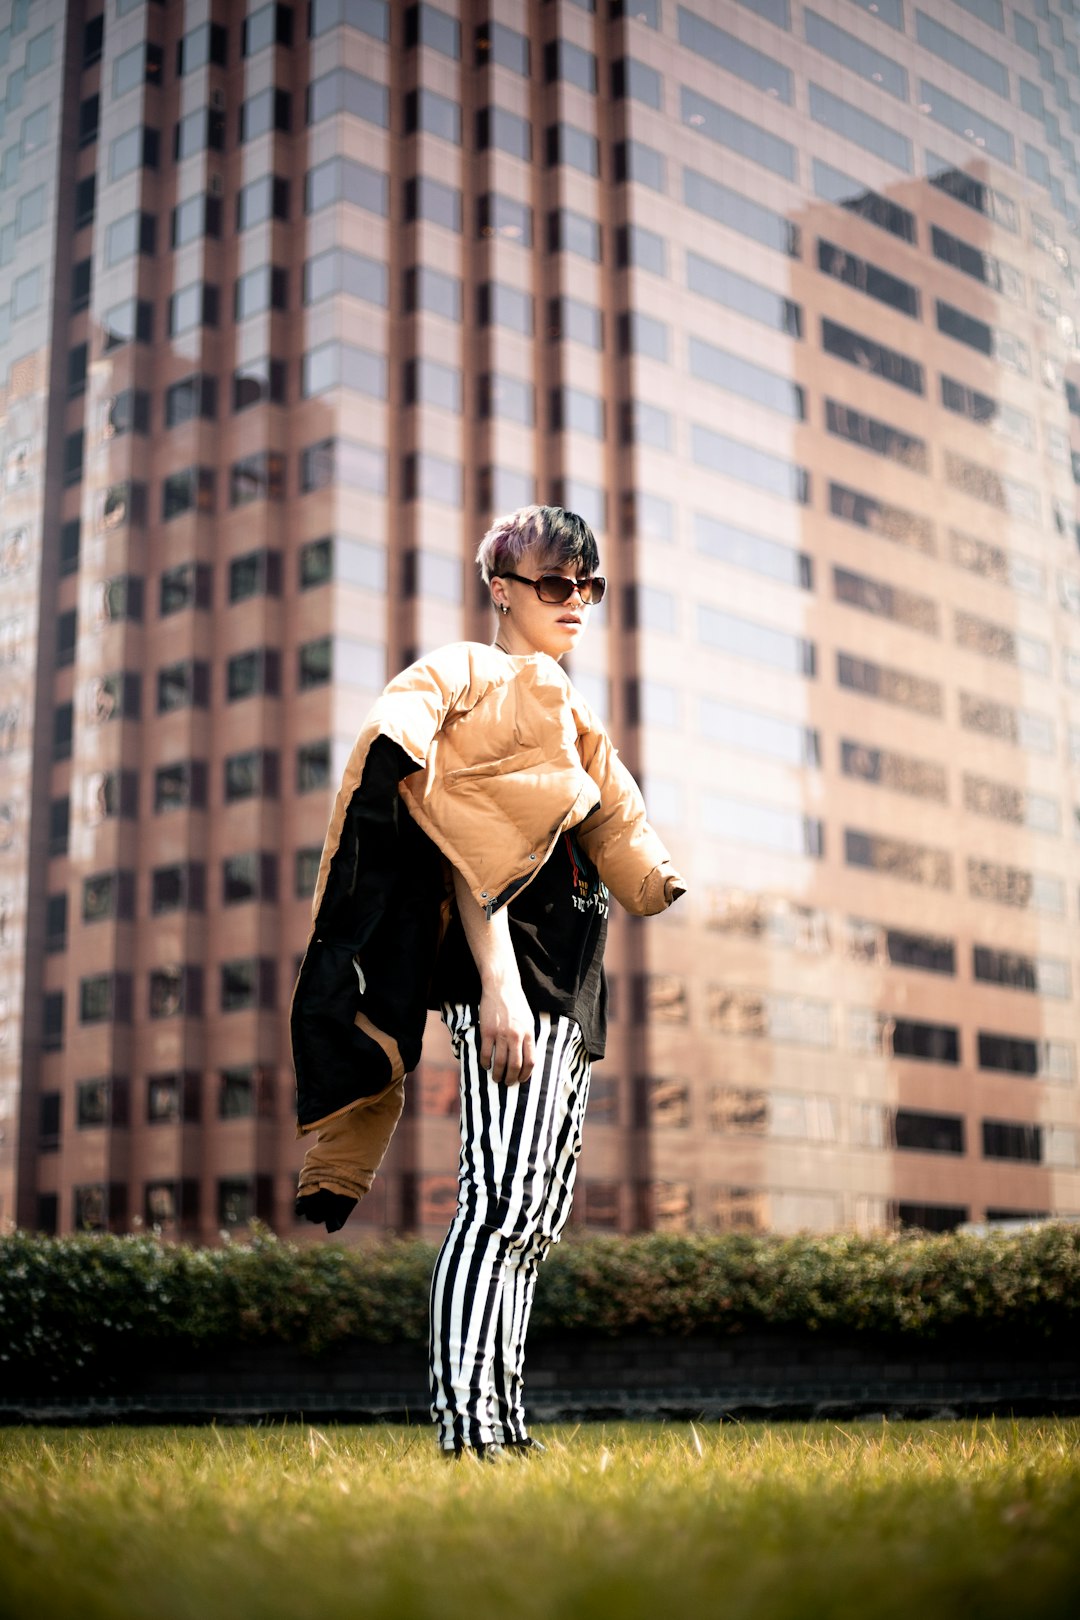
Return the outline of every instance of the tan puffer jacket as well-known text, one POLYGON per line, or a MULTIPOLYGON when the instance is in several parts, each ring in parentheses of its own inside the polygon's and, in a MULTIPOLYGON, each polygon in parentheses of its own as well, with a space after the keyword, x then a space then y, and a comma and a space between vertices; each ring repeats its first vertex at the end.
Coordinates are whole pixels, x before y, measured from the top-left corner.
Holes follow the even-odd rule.
POLYGON ((614 897, 633 915, 659 913, 685 890, 666 849, 648 823, 642 795, 599 721, 556 661, 543 654, 514 658, 489 645, 466 642, 447 646, 398 674, 371 709, 347 763, 325 841, 313 906, 316 920, 329 867, 352 796, 360 782, 370 745, 380 735, 395 741, 420 769, 402 782, 401 793, 414 819, 464 877, 478 902, 491 912, 522 887, 543 864, 561 833, 590 817, 578 840, 614 897))

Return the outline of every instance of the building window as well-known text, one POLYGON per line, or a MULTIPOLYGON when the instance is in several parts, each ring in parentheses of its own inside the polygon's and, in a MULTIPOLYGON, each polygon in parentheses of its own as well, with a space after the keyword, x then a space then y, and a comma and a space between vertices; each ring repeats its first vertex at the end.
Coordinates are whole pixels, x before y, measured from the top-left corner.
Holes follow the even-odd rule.
POLYGON ((260 451, 233 463, 230 469, 230 505, 235 508, 259 500, 283 500, 285 493, 285 456, 280 452, 260 451))
POLYGON ((479 108, 476 115, 476 144, 478 152, 493 149, 505 152, 526 162, 531 161, 532 151, 531 124, 528 119, 496 105, 479 108))
POLYGON ((297 749, 297 792, 301 794, 328 788, 331 782, 331 742, 327 739, 302 745, 297 749))
POLYGON ((87 779, 86 806, 86 817, 89 825, 97 825, 108 819, 136 819, 138 807, 138 779, 135 771, 109 771, 92 773, 87 779))
POLYGON ((161 714, 184 708, 205 708, 209 706, 210 668, 208 661, 187 659, 160 668, 157 675, 157 712, 161 714))
POLYGON ((305 177, 305 212, 311 214, 342 200, 383 217, 389 216, 389 176, 355 160, 333 157, 309 170, 305 177))
POLYGON ((224 1178, 218 1182, 217 1216, 220 1227, 226 1230, 247 1224, 260 1212, 270 1213, 270 1177, 224 1178), (261 1200, 259 1196, 260 1188, 264 1183, 268 1194, 261 1200))
POLYGON ((101 403, 103 420, 102 425, 102 440, 107 441, 133 432, 145 435, 149 433, 150 395, 144 390, 128 389, 118 394, 104 399, 101 403))
POLYGON ((192 111, 177 123, 174 134, 174 159, 179 162, 207 149, 220 152, 225 149, 225 115, 221 109, 200 107, 192 111))
POLYGON ((92 281, 92 260, 88 258, 79 261, 73 266, 72 279, 72 314, 89 307, 92 281))
POLYGON ((860 292, 916 320, 920 319, 920 295, 917 287, 877 265, 823 239, 819 239, 817 257, 820 270, 860 292))
POLYGON ((307 590, 329 582, 334 578, 334 543, 332 537, 324 537, 305 544, 301 549, 299 557, 299 585, 301 590, 307 590))
POLYGON ((100 61, 102 54, 105 22, 104 13, 100 13, 87 21, 84 26, 82 66, 84 70, 100 61))
POLYGON ((122 870, 96 874, 83 880, 82 905, 82 921, 88 924, 103 920, 130 920, 134 917, 135 872, 122 870))
POLYGON ((275 131, 287 134, 291 131, 291 95, 287 91, 277 88, 267 88, 245 101, 239 109, 238 138, 241 144, 275 131))
POLYGON ((903 1150, 959 1155, 964 1154, 964 1119, 960 1116, 900 1108, 896 1111, 894 1127, 896 1147, 903 1150))
POLYGON ((209 564, 187 562, 164 571, 160 578, 159 595, 159 616, 165 617, 188 608, 209 608, 211 604, 211 592, 212 572, 209 564))
POLYGON ((155 772, 153 802, 155 813, 163 813, 179 809, 204 809, 206 805, 206 793, 207 771, 205 761, 187 760, 159 767, 155 772))
POLYGON ((183 201, 172 210, 170 232, 171 245, 176 248, 205 237, 219 240, 222 233, 223 208, 220 197, 200 193, 183 201))
MULTIPOLYGON (((654 69, 634 58, 624 57, 613 62, 611 66, 612 99, 628 98, 662 111, 663 96, 661 75, 654 69)), ((730 56, 722 65, 730 70, 731 62, 730 56)), ((680 17, 690 15, 680 8, 680 17)))
POLYGON ((103 352, 107 353, 118 347, 133 341, 148 344, 153 341, 153 305, 149 300, 129 300, 106 311, 103 322, 103 352))
POLYGON ((602 241, 601 228, 598 222, 587 216, 565 208, 548 212, 548 251, 553 252, 565 252, 596 263, 602 262, 602 241))
POLYGON ((261 403, 285 404, 286 398, 286 362, 274 359, 265 359, 261 361, 250 362, 233 374, 233 412, 239 412, 261 403))
POLYGON ((532 383, 523 379, 495 373, 483 373, 479 379, 478 394, 478 410, 482 418, 500 418, 517 422, 530 427, 535 423, 535 393, 532 383))
POLYGON ((140 527, 146 522, 147 500, 147 485, 137 482, 122 482, 108 486, 100 500, 99 528, 107 533, 113 531, 128 523, 140 527))
POLYGON ((274 750, 253 749, 230 756, 224 762, 224 799, 226 804, 237 802, 256 797, 277 798, 279 789, 280 755, 274 750))
POLYGON ((66 891, 47 896, 45 912, 45 950, 49 955, 65 951, 67 944, 67 923, 68 899, 66 891))
POLYGON ((530 77, 530 44, 527 36, 501 23, 494 21, 480 25, 475 31, 475 62, 478 67, 493 65, 505 67, 524 78, 530 77))
POLYGON ((167 329, 169 336, 176 336, 201 327, 217 328, 219 316, 219 292, 216 285, 196 281, 169 297, 167 329))
POLYGON ((200 1017, 203 1010, 203 992, 202 969, 193 963, 160 968, 151 971, 149 978, 149 1018, 160 1019, 178 1016, 200 1017))
POLYGON ((534 327, 532 294, 504 283, 489 281, 481 284, 477 290, 477 319, 481 326, 493 325, 517 331, 525 336, 532 336, 534 327))
POLYGON ((159 165, 160 147, 160 135, 158 130, 137 125, 118 137, 110 143, 108 172, 110 181, 115 181, 141 167, 157 169, 159 165))
POLYGON ((223 1012, 248 1009, 274 1010, 276 1003, 277 962, 270 958, 244 958, 222 963, 220 973, 220 1007, 223 1012))
POLYGON ((71 702, 55 705, 53 713, 52 760, 57 761, 71 758, 74 721, 74 707, 71 702))
POLYGON ((280 653, 274 648, 260 648, 246 651, 235 655, 228 660, 226 668, 226 695, 228 701, 238 701, 254 695, 280 696, 280 653))
POLYGON ((165 427, 170 428, 197 419, 215 420, 217 413, 217 378, 203 374, 194 374, 168 387, 165 392, 165 427))
POLYGON ((45 1052, 62 1051, 64 1043, 64 991, 46 991, 43 997, 42 1047, 45 1052))
POLYGON ((336 114, 345 113, 384 129, 389 129, 389 90, 386 85, 349 69, 337 67, 310 83, 307 90, 306 121, 309 128, 336 114))
POLYGON ((588 132, 565 121, 548 126, 546 133, 545 147, 547 166, 565 165, 591 177, 600 177, 600 151, 598 139, 588 132))
POLYGON ((202 467, 190 467, 165 477, 162 487, 162 517, 164 522, 189 511, 208 514, 214 511, 216 474, 212 468, 202 467))
POLYGON ((62 1117, 61 1108, 62 1102, 61 1093, 57 1091, 40 1093, 39 1100, 39 1117, 38 1148, 39 1152, 57 1152, 60 1146, 62 1117))
POLYGON ((232 560, 229 565, 228 582, 228 601, 232 603, 259 595, 279 596, 281 592, 282 556, 279 551, 262 549, 232 560))
POLYGON ((306 691, 316 686, 326 684, 332 680, 333 644, 331 637, 322 637, 301 646, 298 655, 298 687, 300 691, 306 691))
POLYGON ((67 667, 74 663, 77 640, 77 611, 73 609, 60 614, 56 622, 56 667, 67 667))
POLYGON ((292 48, 294 13, 292 6, 271 3, 263 6, 249 15, 244 21, 242 29, 242 55, 248 58, 275 44, 287 48, 292 48))
POLYGON ((425 176, 409 178, 405 184, 405 222, 426 220, 458 233, 462 231, 462 191, 425 176))
POLYGON ((151 875, 151 914, 156 915, 179 911, 202 912, 205 908, 205 867, 200 863, 190 862, 155 868, 151 875))
POLYGON ((982 1120, 982 1152, 984 1158, 1018 1162, 1041 1163, 1044 1157, 1043 1144, 1043 1127, 1031 1123, 995 1120, 982 1120))
POLYGON ((409 6, 405 16, 405 43, 407 48, 426 46, 453 60, 460 60, 460 25, 456 19, 432 4, 422 3, 409 6))
POLYGON ((237 321, 271 309, 284 311, 287 307, 287 273, 284 268, 270 265, 261 265, 238 278, 234 291, 234 316, 237 321))
POLYGON ((126 1125, 128 1120, 128 1085, 126 1079, 119 1077, 102 1077, 78 1082, 76 1090, 76 1124, 78 1129, 96 1128, 111 1125, 126 1125))
POLYGON ((969 1206, 951 1206, 899 1201, 896 1206, 897 1219, 900 1228, 937 1233, 953 1231, 970 1218, 969 1206))
POLYGON ((276 903, 278 896, 277 857, 271 853, 249 852, 225 858, 222 867, 222 905, 230 905, 254 901, 276 903))
POLYGON ((512 241, 526 247, 532 247, 533 240, 532 210, 528 205, 501 193, 487 192, 478 199, 477 218, 478 234, 482 237, 512 241))
POLYGON ((405 362, 403 370, 403 398, 406 405, 421 404, 435 405, 458 414, 461 412, 463 395, 462 374, 459 369, 428 359, 410 359, 405 362))
POLYGON ((179 1073, 164 1073, 147 1076, 147 1124, 161 1124, 178 1122, 199 1123, 201 1119, 201 1075, 196 1071, 186 1071, 179 1073))
POLYGON ((321 846, 312 846, 295 851, 294 892, 297 899, 309 900, 313 897, 318 877, 322 853, 321 846))
POLYGON ((66 488, 81 482, 83 469, 84 434, 81 429, 66 436, 64 442, 63 481, 66 488))
POLYGON ((190 31, 176 45, 176 71, 178 78, 211 64, 223 67, 227 65, 227 29, 219 24, 205 23, 190 31))
POLYGON ((132 979, 129 973, 106 973, 81 978, 79 987, 80 1023, 87 1024, 114 1022, 130 1024, 132 1007, 132 979))
POLYGON ((290 193, 288 179, 268 174, 259 177, 240 189, 237 195, 236 226, 238 233, 269 219, 287 220, 289 216, 289 201, 290 193))

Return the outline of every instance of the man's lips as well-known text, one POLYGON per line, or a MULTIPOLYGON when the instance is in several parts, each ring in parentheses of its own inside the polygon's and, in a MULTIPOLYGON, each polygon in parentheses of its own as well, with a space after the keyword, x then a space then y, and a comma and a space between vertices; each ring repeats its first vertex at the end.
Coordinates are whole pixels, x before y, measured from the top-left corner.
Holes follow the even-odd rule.
POLYGON ((574 615, 569 615, 560 617, 559 624, 581 626, 582 620, 574 615))

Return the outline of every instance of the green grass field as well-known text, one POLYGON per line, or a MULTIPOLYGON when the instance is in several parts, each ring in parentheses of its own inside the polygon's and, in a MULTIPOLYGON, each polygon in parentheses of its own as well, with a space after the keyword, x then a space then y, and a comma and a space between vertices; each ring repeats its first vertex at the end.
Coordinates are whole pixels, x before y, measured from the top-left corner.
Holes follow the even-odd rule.
POLYGON ((593 1425, 539 1430, 549 1454, 496 1467, 441 1461, 426 1429, 291 1426, 238 1429, 0 1429, 0 1616, 28 1620, 330 1620, 352 1615, 367 1620, 520 1620, 693 1620, 705 1614, 739 1620, 1076 1620, 1080 1613, 1080 1421, 992 1421, 914 1424, 700 1425, 593 1425))

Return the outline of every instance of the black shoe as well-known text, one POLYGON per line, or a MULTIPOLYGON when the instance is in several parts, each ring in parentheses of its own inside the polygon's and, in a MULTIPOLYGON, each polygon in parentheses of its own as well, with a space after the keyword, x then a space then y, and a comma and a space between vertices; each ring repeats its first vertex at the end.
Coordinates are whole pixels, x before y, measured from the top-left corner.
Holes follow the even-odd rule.
POLYGON ((472 1446, 457 1442, 452 1450, 448 1448, 443 1450, 443 1455, 446 1460, 459 1461, 468 1456, 479 1462, 495 1465, 505 1461, 510 1449, 497 1442, 479 1442, 472 1446))

